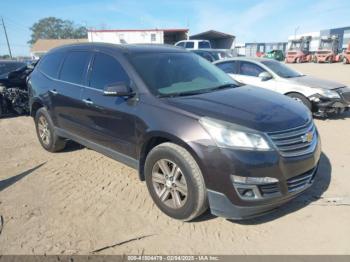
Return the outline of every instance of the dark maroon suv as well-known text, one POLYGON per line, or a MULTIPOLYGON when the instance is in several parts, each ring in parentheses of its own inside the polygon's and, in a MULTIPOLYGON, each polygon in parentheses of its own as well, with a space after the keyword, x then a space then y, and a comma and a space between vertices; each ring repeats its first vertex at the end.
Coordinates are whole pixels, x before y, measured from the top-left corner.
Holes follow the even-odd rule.
POLYGON ((165 213, 174 218, 188 221, 200 215, 209 207, 213 214, 234 219, 248 218, 268 211, 290 200, 312 185, 316 173, 321 150, 317 131, 310 114, 303 105, 283 95, 250 86, 239 86, 221 70, 204 59, 183 49, 160 45, 117 45, 89 43, 56 48, 44 56, 29 78, 30 104, 31 114, 34 118, 39 141, 46 150, 54 152, 64 149, 67 140, 72 140, 137 169, 141 180, 145 180, 150 194, 157 206, 165 213))

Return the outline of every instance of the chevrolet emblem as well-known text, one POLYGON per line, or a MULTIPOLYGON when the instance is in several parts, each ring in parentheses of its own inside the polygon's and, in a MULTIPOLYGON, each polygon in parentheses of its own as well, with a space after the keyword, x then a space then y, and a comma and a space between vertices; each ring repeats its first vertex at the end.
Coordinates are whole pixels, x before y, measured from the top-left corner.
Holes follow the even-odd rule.
POLYGON ((309 143, 312 142, 313 138, 313 133, 311 132, 309 132, 307 133, 301 137, 303 143, 304 141, 304 143, 307 142, 309 143))

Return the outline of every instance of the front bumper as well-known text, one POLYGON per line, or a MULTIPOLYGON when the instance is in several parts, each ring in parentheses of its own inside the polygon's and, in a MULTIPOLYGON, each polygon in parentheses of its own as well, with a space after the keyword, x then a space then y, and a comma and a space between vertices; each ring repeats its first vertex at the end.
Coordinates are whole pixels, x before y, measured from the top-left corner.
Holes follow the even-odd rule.
POLYGON ((306 155, 294 157, 283 157, 276 151, 260 152, 252 151, 221 149, 208 149, 201 151, 201 167, 208 191, 208 196, 211 213, 215 215, 235 220, 252 218, 264 214, 269 211, 278 207, 299 195, 312 185, 316 174, 321 152, 320 140, 318 140, 317 145, 314 151, 306 155), (258 185, 262 198, 249 200, 242 198, 231 179, 231 175, 251 177, 270 177, 275 178, 279 181, 274 186, 275 190, 273 194, 269 193, 270 187, 266 190, 258 185), (312 177, 303 187, 294 188, 290 181, 308 172, 313 172, 312 177))
POLYGON ((329 114, 340 114, 350 109, 350 103, 347 102, 343 97, 334 99, 321 97, 322 96, 315 96, 310 99, 312 102, 313 106, 313 110, 316 115, 325 116, 329 114))

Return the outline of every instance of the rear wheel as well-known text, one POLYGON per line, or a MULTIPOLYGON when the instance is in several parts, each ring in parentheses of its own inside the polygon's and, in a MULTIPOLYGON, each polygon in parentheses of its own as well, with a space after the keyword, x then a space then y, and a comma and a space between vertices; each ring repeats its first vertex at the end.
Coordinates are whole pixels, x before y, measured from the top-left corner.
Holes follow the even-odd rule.
POLYGON ((309 99, 303 95, 298 93, 290 93, 288 94, 287 95, 287 96, 297 101, 303 103, 311 112, 312 106, 312 105, 309 99))
POLYGON ((189 221, 201 215, 208 207, 206 190, 202 174, 195 160, 187 150, 180 146, 172 143, 167 142, 159 145, 152 149, 147 157, 145 165, 145 177, 148 190, 153 200, 160 210, 169 216, 173 218, 185 221, 189 221))
POLYGON ((38 138, 43 148, 51 152, 57 152, 63 150, 65 147, 66 143, 64 139, 56 135, 52 121, 48 112, 44 107, 42 107, 36 112, 35 119, 34 118, 38 138))

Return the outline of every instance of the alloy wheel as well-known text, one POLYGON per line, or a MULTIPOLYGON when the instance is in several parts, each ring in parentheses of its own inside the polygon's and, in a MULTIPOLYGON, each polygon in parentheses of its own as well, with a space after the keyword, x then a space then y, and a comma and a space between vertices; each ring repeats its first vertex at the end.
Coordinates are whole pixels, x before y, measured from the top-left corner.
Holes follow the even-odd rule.
POLYGON ((50 144, 51 137, 51 133, 49 129, 48 121, 47 120, 44 116, 40 116, 39 118, 38 125, 38 129, 39 135, 43 144, 48 145, 50 144))
POLYGON ((161 159, 156 162, 153 167, 152 172, 152 183, 156 193, 160 200, 167 206, 173 209, 178 209, 184 206, 187 200, 188 190, 186 179, 178 165, 171 161, 166 159, 161 159))

